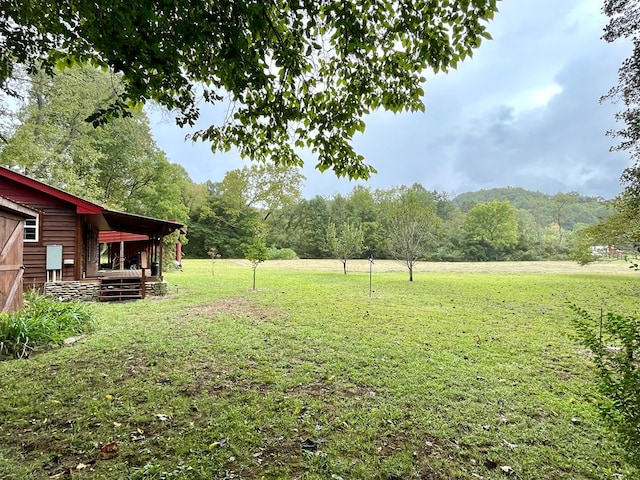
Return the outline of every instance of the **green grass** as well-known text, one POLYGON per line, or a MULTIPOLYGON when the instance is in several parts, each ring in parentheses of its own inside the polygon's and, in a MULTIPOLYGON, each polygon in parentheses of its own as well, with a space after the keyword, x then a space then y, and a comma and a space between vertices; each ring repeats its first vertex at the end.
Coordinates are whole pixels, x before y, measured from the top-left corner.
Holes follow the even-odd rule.
POLYGON ((513 479, 563 479, 638 478, 600 419, 595 406, 594 372, 587 354, 571 337, 569 302, 595 312, 603 309, 637 315, 638 281, 631 275, 438 273, 419 274, 411 285, 405 272, 375 274, 373 295, 369 297, 369 274, 316 273, 258 267, 258 291, 251 291, 251 267, 217 260, 213 276, 211 261, 184 261, 185 271, 168 274, 170 296, 128 303, 95 305, 97 324, 94 334, 72 346, 36 355, 27 360, 0 362, 0 479, 37 479, 66 474, 74 478, 189 479, 332 479, 505 479, 504 467, 511 467, 513 479), (99 450, 111 442, 118 443, 117 457, 107 458, 99 450))

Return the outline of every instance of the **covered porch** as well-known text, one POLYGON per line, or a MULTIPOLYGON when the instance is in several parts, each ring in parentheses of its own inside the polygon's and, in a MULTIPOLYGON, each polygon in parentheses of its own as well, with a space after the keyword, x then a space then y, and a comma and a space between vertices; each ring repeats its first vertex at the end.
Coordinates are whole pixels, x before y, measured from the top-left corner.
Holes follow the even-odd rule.
POLYGON ((144 277, 149 281, 162 281, 163 275, 163 240, 165 236, 182 229, 184 225, 177 222, 157 219, 125 213, 105 210, 101 215, 87 218, 93 230, 97 230, 97 237, 86 243, 94 245, 95 250, 87 248, 85 257, 86 273, 86 278, 101 278, 118 276, 122 278, 144 277))
POLYGON ((85 215, 80 221, 79 237, 81 247, 77 252, 76 260, 51 267, 60 269, 58 276, 47 273, 47 280, 44 285, 45 293, 62 300, 84 300, 115 301, 139 299, 149 296, 165 295, 167 289, 163 279, 162 262, 164 237, 184 227, 180 223, 113 211, 104 210, 99 214, 85 215), (69 275, 63 271, 69 262, 71 268, 75 268, 75 279, 69 282, 69 275))
POLYGON ((100 254, 98 278, 118 276, 131 278, 143 276, 162 278, 162 265, 163 247, 162 240, 152 236, 122 232, 104 231, 98 233, 99 250, 100 254))

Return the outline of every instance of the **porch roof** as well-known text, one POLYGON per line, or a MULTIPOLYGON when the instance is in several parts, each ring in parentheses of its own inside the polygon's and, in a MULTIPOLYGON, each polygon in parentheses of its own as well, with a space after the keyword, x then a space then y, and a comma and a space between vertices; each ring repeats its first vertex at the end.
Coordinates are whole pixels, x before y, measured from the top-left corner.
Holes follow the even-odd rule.
POLYGON ((118 232, 122 232, 160 238, 184 227, 184 224, 174 221, 164 220, 132 214, 107 210, 103 210, 102 216, 109 228, 100 228, 100 230, 109 230, 118 232))
POLYGON ((149 241, 149 236, 147 235, 130 233, 113 231, 100 231, 98 235, 98 241, 101 243, 129 242, 136 241, 149 241))

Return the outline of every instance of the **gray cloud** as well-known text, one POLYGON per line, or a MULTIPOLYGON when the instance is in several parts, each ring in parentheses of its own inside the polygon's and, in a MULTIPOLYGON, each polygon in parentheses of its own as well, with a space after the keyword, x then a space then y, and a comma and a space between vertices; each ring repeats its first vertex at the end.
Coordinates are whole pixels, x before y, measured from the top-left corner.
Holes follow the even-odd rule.
MULTIPOLYGON (((517 186, 549 193, 572 191, 611 198, 620 191, 619 176, 628 163, 627 156, 608 152, 615 140, 604 136, 614 125, 615 105, 599 103, 599 99, 617 80, 617 67, 630 51, 628 44, 605 44, 600 38, 605 19, 599 12, 601 2, 593 0, 518 0, 500 2, 500 11, 489 27, 495 40, 487 42, 457 70, 429 77, 425 87, 427 113, 394 115, 386 112, 375 112, 367 118, 367 131, 355 140, 356 149, 380 172, 365 184, 375 189, 420 182, 427 188, 454 193, 501 186, 517 186)), ((183 142, 184 132, 167 125, 154 125, 154 131, 159 145, 173 161, 183 164, 195 181, 221 180, 226 171, 243 165, 236 154, 213 155, 205 144, 193 146, 183 142)), ((314 159, 309 159, 303 170, 308 179, 303 193, 307 196, 348 193, 357 183, 337 178, 329 171, 321 174, 314 169, 314 159)), ((214 113, 207 113, 202 123, 215 120, 214 113)))

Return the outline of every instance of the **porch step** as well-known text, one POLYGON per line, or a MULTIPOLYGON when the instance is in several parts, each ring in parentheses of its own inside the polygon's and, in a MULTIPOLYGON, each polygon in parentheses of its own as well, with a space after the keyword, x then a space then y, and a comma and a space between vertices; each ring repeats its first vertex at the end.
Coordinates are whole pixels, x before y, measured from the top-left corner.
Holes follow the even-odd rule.
POLYGON ((145 297, 144 284, 141 278, 101 278, 98 295, 98 301, 119 301, 135 299, 141 299, 145 297))

